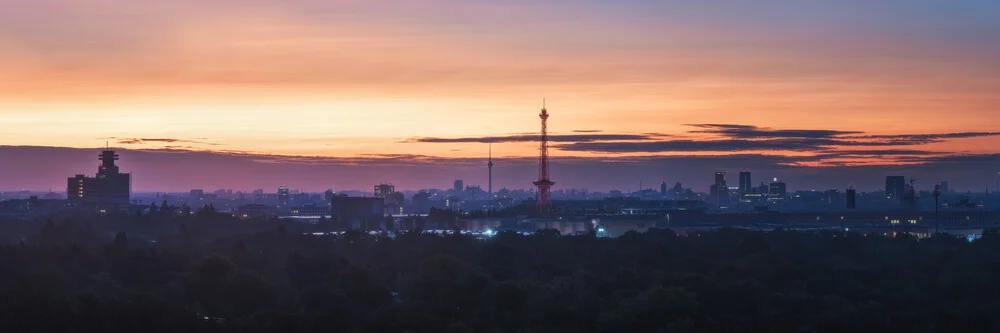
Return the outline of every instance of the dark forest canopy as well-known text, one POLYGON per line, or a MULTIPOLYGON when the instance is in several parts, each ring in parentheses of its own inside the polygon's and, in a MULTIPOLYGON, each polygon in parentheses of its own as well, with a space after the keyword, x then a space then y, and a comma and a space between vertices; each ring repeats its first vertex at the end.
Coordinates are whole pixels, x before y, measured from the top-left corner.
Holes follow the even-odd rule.
POLYGON ((918 241, 905 235, 887 238, 840 232, 808 233, 790 231, 758 232, 726 229, 682 236, 664 229, 612 239, 541 232, 528 236, 502 232, 489 240, 457 235, 402 234, 394 239, 357 232, 336 236, 304 235, 297 225, 236 221, 207 211, 187 217, 71 218, 52 221, 1 221, 8 236, 17 230, 29 233, 24 238, 10 237, 0 248, 0 332, 725 332, 997 332, 1000 326, 995 319, 1000 309, 1000 236, 989 232, 973 243, 944 235, 918 241))

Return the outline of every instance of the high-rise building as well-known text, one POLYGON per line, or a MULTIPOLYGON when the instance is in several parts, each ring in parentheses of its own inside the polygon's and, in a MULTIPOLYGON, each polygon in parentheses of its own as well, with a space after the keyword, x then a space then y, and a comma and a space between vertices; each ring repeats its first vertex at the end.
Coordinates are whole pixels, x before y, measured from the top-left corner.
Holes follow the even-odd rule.
POLYGON ((739 173, 739 194, 742 196, 753 192, 753 188, 751 178, 751 172, 744 171, 739 173))
POLYGON ((849 209, 856 209, 856 191, 853 187, 849 187, 846 191, 846 208, 849 209))
POLYGON ((912 209, 916 209, 917 195, 918 195, 914 187, 914 184, 912 183, 913 179, 911 177, 911 183, 904 184, 904 189, 902 201, 905 207, 912 209))
POLYGON ((67 179, 67 195, 69 200, 77 204, 88 205, 94 205, 106 207, 116 207, 125 206, 130 203, 131 189, 131 175, 127 173, 120 173, 119 168, 115 163, 120 157, 114 151, 104 150, 98 158, 102 162, 95 177, 88 177, 80 174, 67 179))
POLYGON ((433 195, 429 191, 422 190, 414 194, 411 198, 411 205, 415 211, 415 213, 426 213, 432 207, 432 203, 431 199, 433 195))
POLYGON ((390 184, 381 184, 374 186, 374 194, 376 198, 381 198, 383 202, 383 206, 384 214, 387 215, 401 214, 401 210, 403 203, 403 194, 395 191, 394 185, 390 184))
POLYGON ((481 200, 485 197, 485 193, 479 185, 467 185, 464 191, 464 197, 468 200, 481 200))
POLYGON ((721 207, 728 206, 729 200, 729 190, 726 184, 726 172, 715 172, 715 182, 710 188, 710 195, 715 204, 721 207))
POLYGON ((290 196, 290 192, 288 187, 283 185, 278 187, 277 194, 277 198, 279 206, 286 206, 289 204, 290 196))
POLYGON ((664 180, 661 184, 660 189, 661 195, 666 196, 667 194, 667 184, 664 180))
POLYGON ((331 202, 331 217, 337 223, 339 228, 346 230, 363 227, 365 223, 375 219, 380 219, 384 214, 383 198, 357 197, 351 197, 341 194, 333 198, 331 202))
POLYGON ((726 182, 726 172, 715 172, 715 184, 725 184, 726 182))
POLYGON ((839 190, 832 189, 824 192, 824 199, 825 203, 830 207, 838 207, 842 205, 841 200, 841 196, 839 190))
POLYGON ((394 185, 390 184, 378 184, 380 185, 375 185, 374 190, 374 196, 384 198, 394 193, 395 192, 394 185))
POLYGON ((454 184, 453 188, 455 192, 460 192, 464 191, 464 182, 461 180, 455 180, 453 186, 454 184))
POLYGON ((941 180, 940 189, 941 193, 949 193, 950 189, 949 188, 949 183, 947 180, 943 180, 942 182, 941 180))
POLYGON ((885 194, 887 201, 894 203, 900 203, 902 200, 905 193, 906 181, 905 176, 887 176, 885 186, 885 194))
POLYGON ((783 199, 787 197, 787 187, 785 183, 780 181, 775 177, 768 187, 769 189, 769 196, 771 199, 778 200, 783 199))

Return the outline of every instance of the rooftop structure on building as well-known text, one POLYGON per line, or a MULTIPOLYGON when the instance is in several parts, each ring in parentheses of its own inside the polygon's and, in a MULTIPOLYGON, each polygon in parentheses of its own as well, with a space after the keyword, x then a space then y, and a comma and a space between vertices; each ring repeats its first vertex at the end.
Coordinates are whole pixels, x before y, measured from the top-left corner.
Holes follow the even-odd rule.
POLYGON ((130 205, 131 189, 131 175, 127 173, 121 173, 115 162, 120 156, 111 150, 104 150, 99 156, 100 164, 95 178, 79 174, 67 179, 67 197, 70 202, 77 205, 96 206, 113 208, 124 207, 130 205))

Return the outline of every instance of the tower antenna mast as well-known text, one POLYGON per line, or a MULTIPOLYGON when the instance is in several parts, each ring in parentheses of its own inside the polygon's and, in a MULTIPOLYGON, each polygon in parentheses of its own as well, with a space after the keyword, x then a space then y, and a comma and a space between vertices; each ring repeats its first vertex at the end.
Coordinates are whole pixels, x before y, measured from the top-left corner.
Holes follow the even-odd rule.
POLYGON ((490 205, 492 206, 493 197, 492 184, 492 169, 494 165, 492 158, 492 141, 489 144, 489 154, 488 165, 488 192, 490 200, 490 205))
POLYGON ((533 183, 538 189, 538 207, 539 213, 543 216, 548 215, 551 209, 551 194, 550 189, 555 183, 550 180, 548 157, 548 150, 547 121, 549 115, 545 106, 545 100, 543 97, 543 107, 539 116, 541 120, 541 135, 540 146, 539 169, 539 174, 538 181, 533 183))

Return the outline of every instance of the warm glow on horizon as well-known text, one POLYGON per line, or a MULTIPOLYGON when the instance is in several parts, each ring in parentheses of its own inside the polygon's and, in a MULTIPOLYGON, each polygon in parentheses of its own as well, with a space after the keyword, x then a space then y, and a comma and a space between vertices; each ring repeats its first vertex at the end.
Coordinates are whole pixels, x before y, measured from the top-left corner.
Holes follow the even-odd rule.
MULTIPOLYGON (((541 97, 549 99, 550 131, 558 135, 591 130, 619 134, 658 133, 691 140, 704 140, 709 136, 689 133, 686 124, 742 124, 777 129, 860 131, 878 135, 997 131, 992 120, 1000 103, 1000 69, 995 65, 1000 50, 976 38, 991 39, 988 28, 973 20, 952 29, 969 37, 961 40, 928 32, 921 21, 934 4, 924 3, 900 9, 898 26, 881 27, 834 4, 819 10, 805 6, 785 5, 771 26, 749 18, 776 9, 767 5, 752 9, 736 2, 719 12, 695 4, 626 2, 619 4, 540 2, 534 4, 436 1, 384 6, 354 1, 255 2, 237 6, 227 2, 78 1, 50 0, 35 2, 0 0, 0 67, 0 144, 81 147, 115 146, 145 149, 166 148, 315 156, 355 156, 369 154, 410 154, 449 157, 482 157, 486 146, 479 143, 413 143, 405 140, 422 137, 450 138, 537 133, 541 97), (173 139, 126 145, 116 142, 128 138, 173 139), (749 9, 747 17, 732 16, 749 9)), ((932 142, 920 148, 940 152, 997 153, 998 136, 932 142)), ((522 142, 494 145, 497 155, 528 157, 538 153, 534 144, 522 142)), ((554 150, 553 156, 627 156, 651 154, 554 150)), ((714 152, 663 151, 658 154, 719 154, 714 152)), ((972 12, 988 5, 967 4, 972 12)), ((776 152, 792 156, 803 152, 776 152)))

